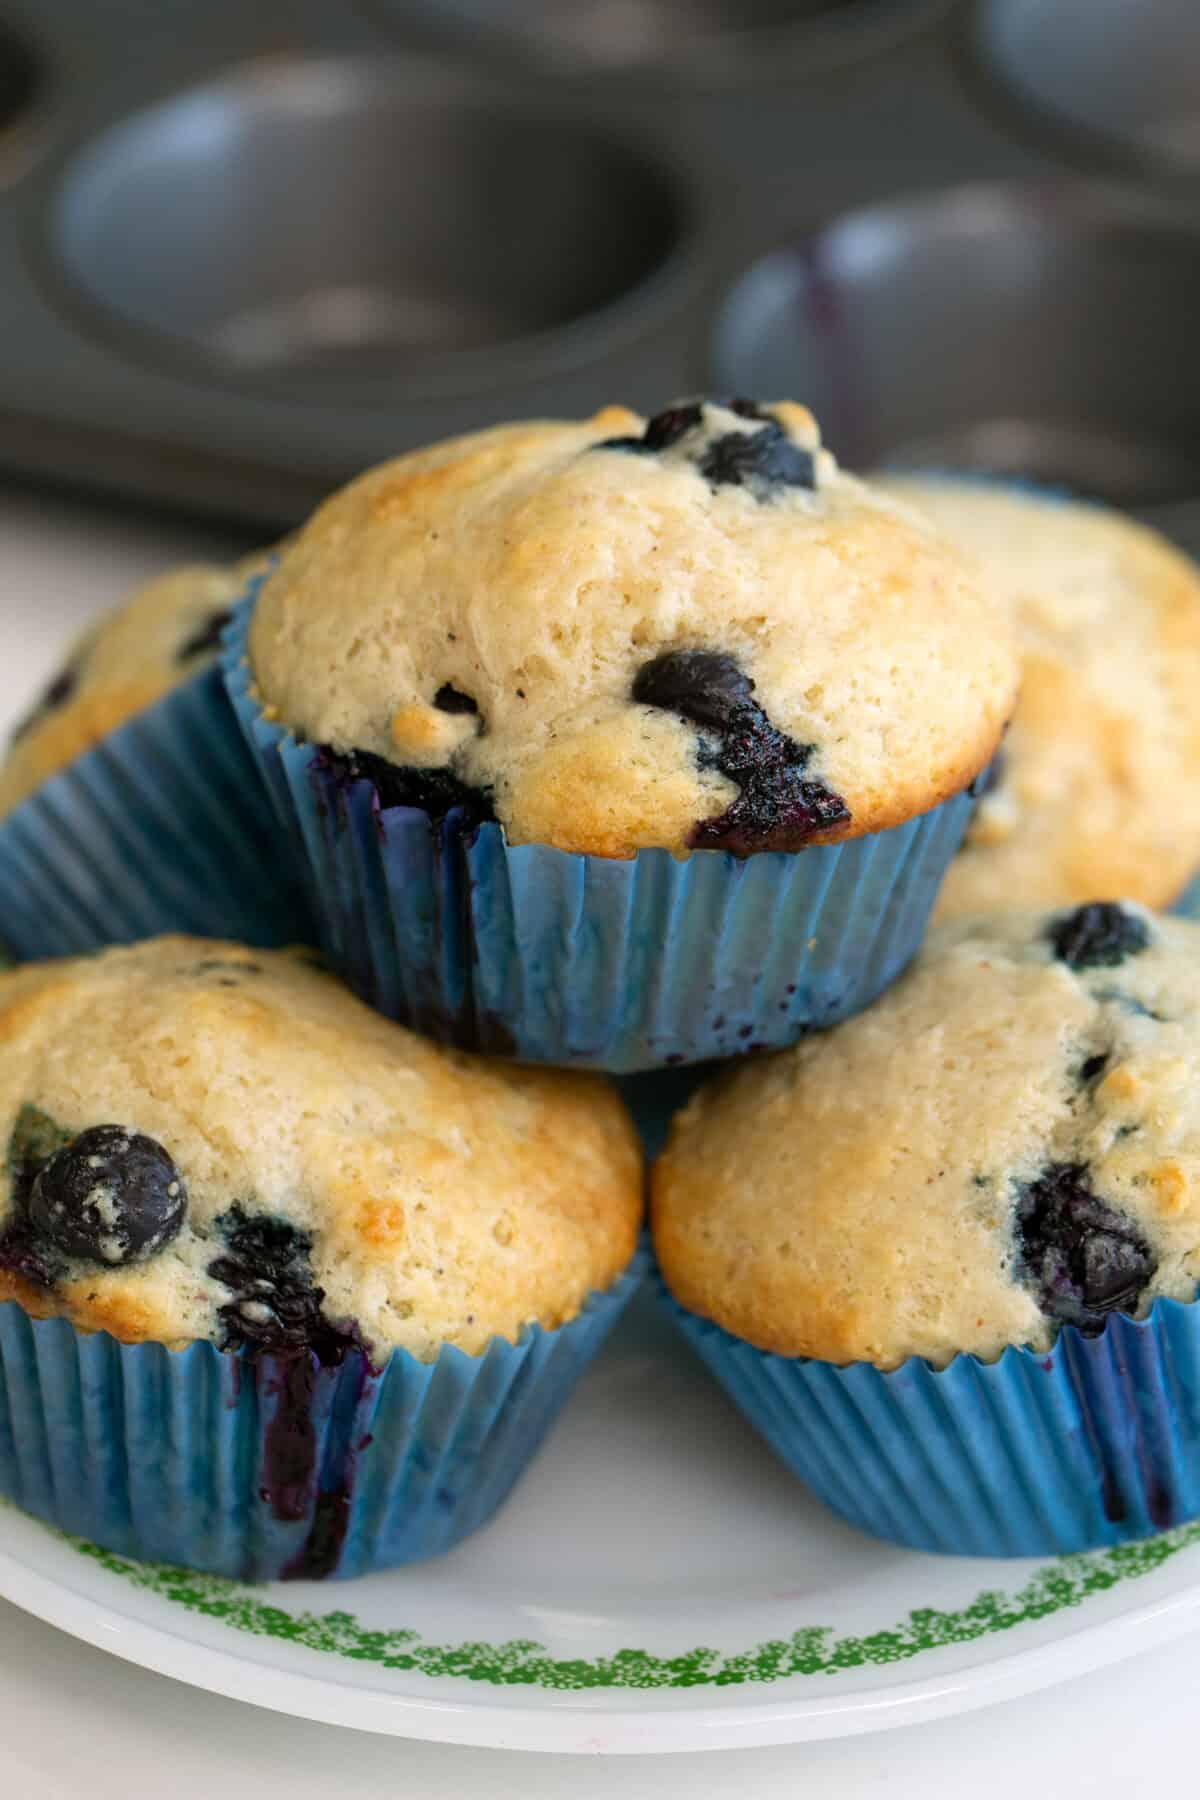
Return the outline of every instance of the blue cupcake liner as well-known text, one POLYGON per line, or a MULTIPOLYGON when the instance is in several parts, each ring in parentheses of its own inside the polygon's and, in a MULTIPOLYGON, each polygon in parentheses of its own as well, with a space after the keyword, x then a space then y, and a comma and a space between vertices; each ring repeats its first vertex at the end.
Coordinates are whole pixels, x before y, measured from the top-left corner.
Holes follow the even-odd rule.
POLYGON ((719 851, 697 851, 684 862, 659 849, 618 861, 535 845, 509 846, 496 823, 469 828, 453 815, 436 825, 418 808, 381 808, 372 782, 340 780, 313 749, 264 716, 253 691, 245 647, 257 581, 226 633, 225 670, 231 700, 306 869, 324 950, 345 981, 378 1011, 444 1041, 533 1061, 622 1073, 782 1046, 865 1007, 899 975, 919 946, 938 887, 965 830, 974 802, 968 790, 896 828, 840 844, 738 859, 719 851))
POLYGON ((1142 1321, 1115 1312, 1095 1338, 1065 1326, 1047 1353, 1011 1347, 991 1364, 965 1353, 940 1370, 915 1357, 888 1373, 861 1362, 847 1367, 766 1353, 678 1305, 659 1281, 660 1297, 688 1342, 792 1472, 847 1522, 881 1539, 923 1551, 996 1557, 1062 1554, 1128 1543, 1200 1516, 1200 1308, 1161 1298, 1142 1321))
POLYGON ((337 1367, 321 1367, 311 1354, 288 1359, 224 1353, 205 1342, 174 1353, 157 1344, 123 1345, 104 1333, 82 1334, 61 1319, 35 1321, 15 1302, 0 1303, 0 1493, 47 1523, 121 1554, 246 1580, 347 1578, 435 1556, 484 1525, 504 1501, 644 1275, 648 1253, 640 1250, 624 1275, 605 1292, 591 1296, 575 1319, 552 1331, 531 1325, 515 1345, 497 1338, 477 1357, 447 1346, 430 1365, 396 1350, 378 1372, 355 1350, 337 1367))
POLYGON ((262 946, 313 940, 314 930, 286 844, 228 705, 218 666, 185 682, 54 775, 0 821, 0 931, 21 960, 76 954, 169 932, 232 938, 262 946))

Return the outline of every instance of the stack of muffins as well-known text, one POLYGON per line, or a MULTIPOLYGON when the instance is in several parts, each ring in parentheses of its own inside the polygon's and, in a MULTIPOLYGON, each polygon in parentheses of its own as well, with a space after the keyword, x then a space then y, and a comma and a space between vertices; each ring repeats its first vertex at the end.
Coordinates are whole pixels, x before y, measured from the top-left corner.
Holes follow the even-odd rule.
POLYGON ((0 927, 22 962, 1 977, 0 1494, 118 1551, 249 1578, 346 1576, 433 1555, 485 1522, 508 1492, 642 1275, 643 1152, 619 1088, 644 1112, 663 1070, 738 1059, 696 1089, 650 1173, 657 1291, 703 1359, 803 1480, 847 1518, 900 1544, 991 1555, 1111 1544, 1200 1513, 1200 1100, 1200 927, 1158 915, 1200 867, 1200 573, 1147 532, 1098 508, 948 481, 866 484, 839 470, 804 408, 733 401, 494 429, 398 459, 336 493, 280 550, 233 571, 187 570, 141 595, 81 644, 0 767, 0 927))

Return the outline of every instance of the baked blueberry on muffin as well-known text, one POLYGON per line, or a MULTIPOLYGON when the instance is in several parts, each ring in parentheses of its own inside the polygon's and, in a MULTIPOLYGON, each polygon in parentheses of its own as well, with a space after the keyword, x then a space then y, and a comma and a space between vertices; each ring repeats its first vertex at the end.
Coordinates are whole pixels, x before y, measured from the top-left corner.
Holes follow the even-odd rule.
POLYGON ((1104 508, 978 483, 915 479, 887 484, 916 505, 968 556, 1015 618, 1023 660, 1022 690, 994 785, 982 801, 939 898, 936 916, 944 918, 996 906, 1062 903, 1121 893, 1155 906, 1173 902, 1200 864, 1200 568, 1146 526, 1104 508))
POLYGON ((264 702, 299 737, 380 777, 386 800, 440 809, 457 798, 503 825, 508 841, 623 858, 643 848, 729 848, 739 855, 854 837, 893 826, 967 786, 992 757, 1012 705, 1016 677, 1005 637, 953 553, 894 504, 838 469, 804 408, 694 403, 647 421, 616 407, 582 423, 505 426, 403 457, 367 474, 323 505, 264 584, 250 635, 250 664, 264 702))
POLYGON ((69 651, 59 672, 17 728, 0 765, 0 907, 12 945, 25 958, 72 954, 177 929, 273 944, 310 940, 314 932, 297 871, 231 710, 217 663, 222 632, 245 585, 270 560, 264 553, 227 568, 196 565, 162 576, 87 631, 69 651))
MULTIPOLYGON (((173 936, 82 961, 35 964, 0 976, 0 1132, 7 1149, 0 1185, 0 1333, 0 1488, 22 1504, 115 1546, 241 1573, 349 1573, 441 1549, 495 1508, 623 1299, 641 1217, 641 1151, 618 1097, 600 1079, 493 1065, 437 1047, 374 1015, 306 956, 173 936), (101 1341, 122 1382, 165 1383, 115 1498, 95 1468, 80 1466, 77 1497, 38 1491, 39 1456, 85 1454, 58 1412, 62 1390, 101 1341), (162 1471, 143 1477, 137 1462, 159 1452, 168 1471, 184 1417, 189 1450, 220 1466, 238 1432, 251 1434, 229 1493, 172 1494, 160 1524, 148 1524, 162 1471), (3 1422, 31 1404, 21 1356, 37 1353, 44 1418, 7 1434, 3 1422), (223 1509, 230 1540, 215 1550, 206 1540, 211 1509, 223 1509), (359 1543, 356 1495, 375 1521, 359 1543), (354 1414, 357 1436, 340 1443, 338 1421, 354 1414), (161 1347, 207 1355, 203 1369, 161 1347)), ((83 1442, 124 1429, 87 1382, 81 1398, 83 1442)))
MULTIPOLYGON (((494 919, 512 919, 504 969, 524 967, 523 934, 537 949, 521 1009, 499 989, 445 1004, 469 1042, 483 1014, 503 1019, 522 1056, 627 1069, 782 1041, 865 1002, 907 960, 970 805, 965 793, 991 759, 1013 705, 1017 673, 1005 621, 950 548, 917 515, 839 470, 801 406, 686 402, 648 420, 616 407, 580 423, 537 422, 496 428, 412 454, 369 472, 321 506, 262 585, 248 630, 242 719, 312 864, 330 955, 375 1003, 408 1018, 417 1008, 391 964, 393 946, 458 913, 431 895, 466 836, 486 847, 451 883, 468 896, 469 942, 439 947, 443 963, 492 975, 494 919), (645 993, 621 962, 631 944, 683 926, 700 1017, 597 1018, 594 1000, 571 1019, 535 1016, 545 992, 645 993), (358 787, 385 821, 407 813, 441 830, 439 865, 416 874, 425 839, 402 855, 390 824, 370 893, 390 892, 390 920, 355 885, 370 833, 346 799, 358 787), (753 955, 773 927, 786 935, 787 978, 757 987, 753 955), (548 970, 552 946, 588 947, 589 968, 548 970), (724 919, 738 876, 731 857, 747 864, 739 929, 724 919), (595 949, 623 917, 615 963, 598 975, 595 949), (732 945, 745 929, 736 972, 714 966, 714 942, 732 945)), ((664 970, 659 995, 684 985, 664 970)))
POLYGON ((654 1234, 661 1270, 703 1351, 806 1480, 871 1529, 934 1547, 1032 1551, 1118 1540, 1200 1512, 1200 1415, 1183 1399, 1200 1368, 1200 1321, 1193 1305, 1200 1267, 1200 926, 1154 916, 1133 903, 1100 902, 1050 913, 1007 912, 940 927, 906 976, 872 1009, 827 1035, 719 1081, 690 1102, 653 1177, 654 1234), (834 1455, 859 1455, 876 1499, 852 1501, 824 1465, 830 1438, 809 1429, 822 1404, 862 1406, 858 1431, 834 1455), (886 1462, 923 1454, 937 1494, 907 1513, 886 1462), (787 1419, 763 1409, 770 1379, 792 1408, 787 1419), (878 1496, 888 1490, 896 1503, 890 1521, 878 1496))
POLYGON ((121 606, 84 632, 67 652, 61 668, 15 730, 0 768, 0 815, 9 812, 51 776, 184 681, 215 663, 220 649, 220 634, 247 579, 267 561, 258 555, 231 567, 198 565, 179 568, 152 581, 121 606))

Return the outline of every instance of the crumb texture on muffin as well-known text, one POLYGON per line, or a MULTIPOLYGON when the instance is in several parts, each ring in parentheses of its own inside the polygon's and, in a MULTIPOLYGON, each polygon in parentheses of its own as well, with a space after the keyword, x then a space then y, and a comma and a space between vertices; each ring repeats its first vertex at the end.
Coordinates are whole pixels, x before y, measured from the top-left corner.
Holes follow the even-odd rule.
POLYGON ((915 1355, 941 1366, 961 1351, 993 1359, 1007 1344, 1046 1349, 1064 1323, 1094 1334, 1114 1309, 1142 1317, 1158 1295, 1191 1301, 1200 1275, 1200 925, 1156 917, 1133 903, 1106 902, 1050 913, 1015 912, 948 924, 934 932, 916 964, 877 1006, 827 1034, 723 1077, 701 1090, 678 1120, 652 1181, 655 1245, 666 1279, 680 1303, 766 1350, 843 1364, 863 1360, 888 1369, 915 1355))
POLYGON ((680 404, 648 421, 614 406, 581 423, 536 422, 497 428, 437 445, 375 468, 327 501, 288 548, 262 589, 250 635, 250 667, 269 715, 331 757, 390 764, 392 803, 427 804, 422 782, 432 772, 477 795, 475 816, 499 819, 510 841, 623 858, 643 848, 725 848, 741 855, 851 837, 900 823, 966 786, 991 757, 1013 703, 1017 672, 1003 612, 920 515, 840 471, 805 408, 737 402, 680 404))
POLYGON ((117 609, 88 628, 70 648, 57 675, 15 731, 0 767, 0 816, 12 810, 52 776, 176 686, 214 662, 220 650, 220 634, 247 579, 264 566, 269 553, 263 551, 228 568, 201 564, 181 567, 151 581, 117 609))
POLYGON ((1148 528, 1107 509, 975 483, 915 479, 887 483, 889 489, 920 508, 975 563, 980 577, 1013 613, 1024 666, 1021 692, 995 784, 983 800, 940 896, 937 918, 949 918, 1003 904, 1029 906, 1087 900, 1098 894, 1122 893, 1155 907, 1174 901, 1200 863, 1200 567, 1148 528))
POLYGON ((252 951, 227 943, 171 936, 86 959, 27 965, 0 976, 0 1298, 132 1342, 209 1340, 224 1348, 333 1350, 338 1344, 363 1343, 377 1359, 399 1346, 428 1361, 447 1343, 475 1354, 495 1335, 515 1341, 529 1322, 558 1327, 620 1274, 634 1251, 642 1208, 642 1154, 631 1122, 614 1090, 599 1078, 491 1063, 436 1046, 370 1012, 306 953, 252 951))

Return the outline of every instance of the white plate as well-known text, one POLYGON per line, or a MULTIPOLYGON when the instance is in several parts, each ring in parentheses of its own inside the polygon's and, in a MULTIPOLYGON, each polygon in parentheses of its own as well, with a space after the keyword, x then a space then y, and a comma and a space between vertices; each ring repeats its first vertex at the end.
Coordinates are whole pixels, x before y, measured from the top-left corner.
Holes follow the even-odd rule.
POLYGON ((940 1559, 884 1547, 847 1529, 815 1503, 772 1458, 649 1307, 639 1302, 500 1518, 449 1556, 430 1564, 352 1583, 277 1585, 256 1591, 197 1575, 131 1564, 58 1536, 12 1509, 0 1510, 0 1594, 51 1623, 134 1662, 226 1695, 323 1722, 463 1744, 546 1751, 645 1752, 769 1744, 871 1731, 978 1707, 1096 1667, 1190 1628, 1200 1606, 1200 1523, 1125 1550, 1037 1563, 940 1559))

